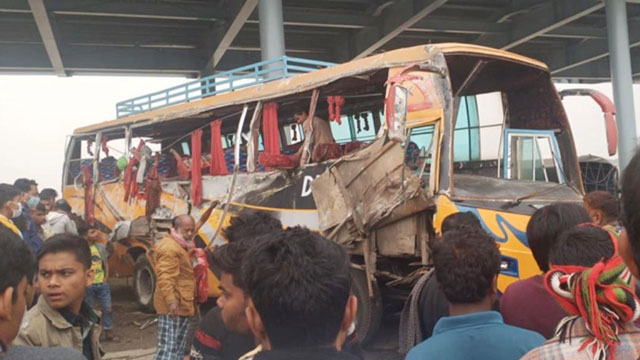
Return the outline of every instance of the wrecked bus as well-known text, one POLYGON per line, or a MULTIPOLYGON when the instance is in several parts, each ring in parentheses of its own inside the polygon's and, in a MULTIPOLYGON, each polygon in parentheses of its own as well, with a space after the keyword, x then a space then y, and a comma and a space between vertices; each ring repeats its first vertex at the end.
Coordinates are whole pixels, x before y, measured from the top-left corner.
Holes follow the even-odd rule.
MULTIPOLYGON (((438 234, 443 218, 458 211, 472 211, 499 244, 503 260, 498 288, 502 291, 513 281, 540 273, 529 249, 525 230, 530 214, 550 202, 580 202, 584 192, 571 130, 559 96, 544 63, 509 52, 466 44, 435 44, 401 49, 337 65, 285 57, 246 67, 119 103, 117 119, 77 129, 68 139, 63 176, 63 195, 76 211, 111 234, 114 250, 109 260, 113 276, 133 276, 133 288, 139 303, 150 308, 155 284, 152 246, 176 214, 191 213, 197 218, 216 199, 221 204, 197 235, 198 247, 213 246, 226 242, 220 231, 231 214, 247 208, 270 212, 286 226, 304 225, 347 247, 352 257, 353 291, 360 303, 355 326, 364 342, 372 337, 380 323, 384 305, 404 296, 430 263, 429 242, 438 234), (313 126, 305 128, 292 118, 299 109, 328 121, 336 144, 328 144, 320 154, 315 154, 313 126)), ((218 296, 217 279, 210 273, 210 296, 218 296)))

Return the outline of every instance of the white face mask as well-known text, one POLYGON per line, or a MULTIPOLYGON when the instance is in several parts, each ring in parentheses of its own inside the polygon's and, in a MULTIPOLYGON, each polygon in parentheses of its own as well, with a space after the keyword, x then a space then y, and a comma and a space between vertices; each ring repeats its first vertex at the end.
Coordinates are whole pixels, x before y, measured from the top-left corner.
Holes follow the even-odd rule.
POLYGON ((16 218, 22 215, 22 204, 19 202, 15 202, 13 203, 17 204, 17 207, 14 211, 13 209, 12 218, 16 218))

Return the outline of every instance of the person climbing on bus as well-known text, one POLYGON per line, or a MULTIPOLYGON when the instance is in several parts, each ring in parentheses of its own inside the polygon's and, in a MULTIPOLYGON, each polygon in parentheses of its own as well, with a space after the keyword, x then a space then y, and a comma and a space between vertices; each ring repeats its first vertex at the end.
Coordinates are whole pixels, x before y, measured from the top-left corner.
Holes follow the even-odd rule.
MULTIPOLYGON (((313 117, 312 121, 309 120, 309 115, 305 109, 297 109, 293 116, 296 123, 301 124, 303 127, 304 134, 312 133, 312 138, 309 148, 312 162, 320 162, 326 160, 341 157, 342 153, 340 146, 336 142, 332 134, 330 125, 328 121, 316 116, 313 117)), ((299 149, 296 156, 301 156, 306 144, 303 144, 299 149)))

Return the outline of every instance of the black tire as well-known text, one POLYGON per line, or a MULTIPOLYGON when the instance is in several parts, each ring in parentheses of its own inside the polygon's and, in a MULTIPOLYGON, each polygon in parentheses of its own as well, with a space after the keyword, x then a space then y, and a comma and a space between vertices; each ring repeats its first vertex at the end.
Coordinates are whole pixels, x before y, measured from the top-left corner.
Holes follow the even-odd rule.
POLYGON ((135 298, 139 305, 143 307, 143 309, 150 312, 154 312, 154 306, 153 299, 156 283, 156 278, 155 273, 145 254, 141 254, 137 259, 134 265, 133 279, 133 287, 135 298))
POLYGON ((355 322, 357 335, 363 345, 365 345, 372 341, 380 325, 383 313, 383 304, 379 289, 376 281, 372 281, 373 289, 373 297, 369 296, 369 292, 367 282, 365 271, 351 268, 352 286, 351 293, 357 297, 358 307, 355 322))

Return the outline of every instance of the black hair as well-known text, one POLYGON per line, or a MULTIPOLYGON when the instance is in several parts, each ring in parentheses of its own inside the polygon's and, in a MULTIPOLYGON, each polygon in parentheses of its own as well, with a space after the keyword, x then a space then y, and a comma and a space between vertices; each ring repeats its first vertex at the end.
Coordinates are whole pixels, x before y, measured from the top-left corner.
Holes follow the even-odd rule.
POLYGON ((68 202, 64 199, 58 199, 55 203, 53 207, 53 209, 58 210, 65 211, 63 212, 71 213, 72 210, 71 207, 68 202))
POLYGON ((43 203, 38 203, 34 209, 37 211, 45 212, 46 214, 46 208, 43 203))
POLYGON ((246 291, 246 287, 242 279, 242 261, 249 249, 259 242, 263 235, 282 230, 282 226, 280 221, 270 216, 266 212, 245 210, 236 216, 231 218, 230 223, 224 230, 224 236, 228 239, 229 243, 216 248, 211 257, 211 264, 214 270, 227 273, 232 275, 234 285, 239 288, 246 291))
POLYGON ((261 242, 250 249, 243 263, 243 281, 259 315, 274 349, 326 346, 334 343, 340 330, 351 288, 350 263, 346 250, 341 246, 305 228, 296 227, 267 234, 261 242))
POLYGON ((622 181, 621 197, 622 209, 621 219, 628 236, 628 241, 634 257, 635 262, 640 269, 640 148, 635 154, 623 172, 622 181))
POLYGON ((50 200, 55 198, 59 195, 58 194, 55 189, 49 188, 45 188, 40 192, 39 196, 41 199, 50 200))
POLYGON ((483 300, 489 292, 494 278, 499 273, 501 260, 499 250, 493 238, 484 232, 472 231, 468 229, 450 231, 443 235, 443 241, 439 241, 434 244, 432 256, 437 279, 448 301, 454 304, 466 304, 477 303, 483 300))
POLYGON ((554 265, 569 265, 591 267, 601 260, 606 260, 610 258, 614 255, 614 247, 610 233, 595 225, 585 225, 581 226, 577 226, 562 233, 552 247, 549 256, 550 263, 554 265))
POLYGON ((52 236, 44 242, 37 255, 38 263, 44 255, 65 252, 73 253, 77 260, 88 270, 91 266, 91 252, 88 244, 86 240, 79 236, 67 233, 52 236))
POLYGON ((607 221, 613 221, 618 219, 618 202, 614 195, 606 191, 594 191, 585 195, 583 199, 586 204, 591 208, 595 210, 600 210, 604 216, 607 221))
POLYGON ((308 113, 309 109, 309 105, 305 105, 299 104, 301 105, 296 105, 291 108, 291 112, 292 116, 296 114, 303 113, 309 114, 308 113))
POLYGON ((549 253, 550 249, 557 240, 561 233, 579 224, 591 222, 591 218, 585 209, 581 205, 569 203, 554 203, 538 209, 534 212, 529 221, 526 229, 529 246, 538 265, 541 271, 546 272, 549 270, 549 253))
POLYGON ((4 206, 8 201, 12 201, 16 196, 20 195, 21 191, 19 189, 14 186, 9 184, 3 183, 4 184, 0 184, 0 208, 4 207, 4 206))
POLYGON ((482 229, 482 226, 478 218, 471 212, 460 212, 449 215, 443 221, 441 230, 442 234, 452 230, 456 230, 462 227, 467 227, 471 229, 482 229))
POLYGON ((274 231, 283 229, 280 220, 274 218, 267 213, 262 211, 244 210, 237 215, 231 218, 230 223, 223 231, 223 235, 230 243, 274 231))
POLYGON ((85 236, 90 229, 94 229, 97 228, 93 225, 90 225, 90 224, 84 221, 80 221, 78 224, 77 229, 79 235, 81 236, 85 236))
POLYGON ((5 228, 0 227, 0 293, 4 293, 7 288, 14 287, 14 293, 12 301, 17 301, 17 287, 23 277, 26 277, 27 282, 31 283, 34 276, 35 268, 35 259, 33 254, 29 248, 23 240, 13 232, 5 228))
POLYGON ((31 190, 31 186, 37 186, 37 183, 33 180, 32 180, 25 178, 19 178, 14 182, 14 186, 20 190, 22 192, 28 192, 31 190))

